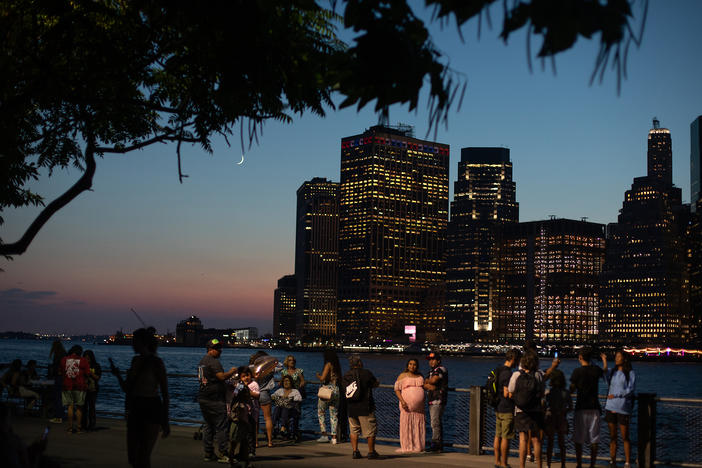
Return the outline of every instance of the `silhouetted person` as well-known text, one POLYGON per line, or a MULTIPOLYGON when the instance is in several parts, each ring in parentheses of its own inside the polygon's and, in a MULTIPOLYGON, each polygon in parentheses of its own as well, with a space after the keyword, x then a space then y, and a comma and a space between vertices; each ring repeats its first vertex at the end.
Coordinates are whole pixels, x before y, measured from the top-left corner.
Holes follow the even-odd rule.
POLYGON ((85 405, 83 413, 83 426, 85 429, 91 431, 96 429, 96 403, 99 386, 99 381, 102 374, 102 370, 100 364, 98 363, 92 350, 87 350, 83 353, 83 357, 87 359, 89 364, 89 373, 86 380, 86 396, 85 405))
POLYGON ((60 367, 61 361, 66 354, 66 350, 60 340, 55 340, 52 344, 49 357, 52 360, 48 367, 47 378, 54 381, 54 385, 52 394, 53 398, 53 418, 50 419, 50 422, 60 424, 62 423, 65 416, 62 400, 62 389, 63 379, 60 372, 60 367))
POLYGON ((156 354, 158 343, 154 335, 155 331, 153 327, 137 329, 133 335, 132 346, 136 354, 133 358, 125 380, 110 359, 111 371, 118 379, 121 387, 125 392, 125 407, 127 415, 127 448, 129 464, 136 468, 150 468, 150 458, 161 428, 164 439, 170 434, 168 414, 169 400, 166 371, 164 363, 156 354))
POLYGON ((68 355, 61 360, 60 371, 63 378, 62 403, 67 407, 68 424, 67 432, 78 433, 82 432, 82 412, 85 401, 86 390, 87 388, 86 379, 89 372, 88 360, 82 357, 82 346, 75 345, 69 350, 68 355))

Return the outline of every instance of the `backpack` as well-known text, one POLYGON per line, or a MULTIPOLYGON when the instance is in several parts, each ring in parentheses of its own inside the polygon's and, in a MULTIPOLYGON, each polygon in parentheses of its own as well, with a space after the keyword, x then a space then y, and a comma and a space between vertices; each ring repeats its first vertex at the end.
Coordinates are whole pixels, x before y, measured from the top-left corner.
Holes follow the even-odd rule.
POLYGON ((353 371, 353 378, 346 386, 345 391, 346 399, 353 402, 356 401, 361 401, 362 397, 361 385, 359 373, 358 371, 353 371))
POLYGON ((540 392, 540 382, 531 374, 520 370, 520 374, 516 381, 515 388, 513 395, 513 401, 518 408, 524 412, 534 411, 539 409, 540 405, 540 400, 539 396, 540 392))
POLYGON ((499 367, 489 372, 485 385, 483 387, 483 391, 485 395, 487 404, 495 409, 497 407, 500 400, 500 396, 497 390, 498 382, 498 372, 500 369, 499 367))

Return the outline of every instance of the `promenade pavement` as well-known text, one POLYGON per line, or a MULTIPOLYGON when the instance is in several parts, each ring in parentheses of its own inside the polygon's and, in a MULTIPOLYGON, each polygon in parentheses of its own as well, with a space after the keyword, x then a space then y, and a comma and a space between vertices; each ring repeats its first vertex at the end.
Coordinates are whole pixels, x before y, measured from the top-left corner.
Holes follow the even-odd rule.
MULTIPOLYGON (((277 444, 274 448, 258 447, 254 466, 258 468, 281 467, 305 467, 336 468, 374 466, 381 467, 459 467, 493 468, 493 459, 491 455, 471 456, 464 452, 406 455, 395 453, 396 446, 378 444, 377 449, 381 456, 380 460, 352 460, 350 443, 336 445, 306 441, 296 445, 276 440, 277 444)), ((13 421, 14 430, 27 443, 37 439, 47 425, 51 426, 46 454, 61 463, 61 467, 128 467, 126 455, 126 426, 123 420, 113 419, 99 419, 97 432, 71 434, 65 431, 66 424, 51 424, 43 418, 14 416, 13 421)), ((194 427, 172 426, 172 432, 170 436, 157 442, 152 458, 152 466, 172 468, 206 466, 214 467, 227 465, 203 461, 202 441, 193 439, 194 427)), ((362 455, 367 455, 367 444, 358 444, 362 455)), ((518 460, 511 458, 511 465, 518 466, 518 460)))

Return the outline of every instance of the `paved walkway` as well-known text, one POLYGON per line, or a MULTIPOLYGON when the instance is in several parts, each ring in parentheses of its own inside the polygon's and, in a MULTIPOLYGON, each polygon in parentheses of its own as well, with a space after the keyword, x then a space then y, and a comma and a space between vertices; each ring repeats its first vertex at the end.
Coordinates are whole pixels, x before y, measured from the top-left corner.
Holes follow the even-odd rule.
MULTIPOLYGON (((294 446, 277 440, 278 445, 273 448, 262 447, 257 449, 257 456, 254 464, 257 468, 280 467, 313 467, 328 468, 359 467, 371 465, 380 467, 399 466, 435 467, 454 466, 484 468, 493 468, 493 456, 470 456, 465 453, 419 454, 410 456, 395 453, 396 446, 378 444, 377 450, 381 455, 381 460, 352 460, 350 443, 334 445, 307 441, 294 446)), ((12 418, 14 430, 27 444, 39 436, 46 425, 51 426, 46 454, 60 462, 63 467, 108 467, 127 466, 126 451, 126 427, 122 420, 101 418, 98 422, 99 430, 90 433, 72 434, 65 432, 65 425, 52 424, 38 417, 16 417, 12 418)), ((152 466, 173 468, 199 466, 209 466, 213 468, 226 465, 203 461, 202 442, 193 438, 194 428, 173 425, 170 437, 158 440, 152 456, 152 466)), ((360 445, 363 456, 367 451, 367 444, 360 445)), ((512 466, 518 466, 518 460, 510 459, 512 466)))

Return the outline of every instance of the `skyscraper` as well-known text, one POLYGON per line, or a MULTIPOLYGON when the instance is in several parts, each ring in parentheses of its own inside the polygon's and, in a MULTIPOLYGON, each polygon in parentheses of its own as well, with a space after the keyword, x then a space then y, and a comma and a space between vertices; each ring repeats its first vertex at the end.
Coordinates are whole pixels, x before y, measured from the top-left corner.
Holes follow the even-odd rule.
POLYGON ((602 275, 601 304, 601 327, 603 340, 615 343, 636 343, 665 344, 680 343, 689 337, 689 285, 685 234, 689 217, 689 207, 681 203, 681 190, 672 184, 672 149, 670 131, 661 127, 655 118, 648 136, 648 175, 634 179, 631 189, 626 192, 617 222, 608 225, 606 259, 602 275))
POLYGON ((297 280, 296 321, 296 331, 298 338, 308 337, 312 338, 333 337, 337 332, 338 235, 338 208, 339 184, 323 178, 314 178, 303 183, 297 192, 296 242, 295 253, 295 276, 297 280))
POLYGON ((496 283, 496 295, 493 330, 489 337, 496 342, 511 342, 533 339, 545 344, 577 344, 589 342, 597 337, 599 308, 598 293, 599 280, 605 255, 604 225, 567 219, 553 219, 549 220, 502 225, 497 231, 496 254, 499 274, 496 283))
POLYGON ((693 212, 696 211, 697 202, 700 200, 700 193, 702 189, 702 115, 696 118, 690 125, 691 141, 691 147, 690 164, 691 172, 690 176, 691 184, 691 208, 693 212))
POLYGON ((297 281, 294 275, 286 275, 278 280, 278 286, 274 293, 273 335, 277 338, 291 339, 295 337, 296 333, 295 326, 296 328, 296 293, 297 281))
POLYGON ((403 335, 405 326, 413 325, 430 339, 438 337, 444 327, 445 265, 444 256, 448 211, 449 145, 416 139, 412 136, 411 128, 375 126, 358 135, 343 138, 341 144, 341 180, 339 225, 340 247, 339 324, 346 339, 377 340, 403 335))
POLYGON ((447 257, 447 297, 446 320, 450 339, 458 340, 480 339, 493 328, 494 291, 496 264, 494 256, 495 238, 495 227, 507 223, 518 223, 518 204, 516 200, 516 185, 512 179, 512 166, 509 148, 463 148, 458 166, 458 175, 454 187, 454 199, 451 203, 451 218, 448 228, 447 257))

